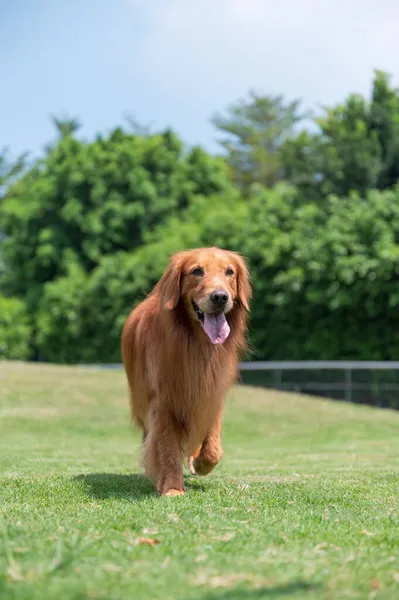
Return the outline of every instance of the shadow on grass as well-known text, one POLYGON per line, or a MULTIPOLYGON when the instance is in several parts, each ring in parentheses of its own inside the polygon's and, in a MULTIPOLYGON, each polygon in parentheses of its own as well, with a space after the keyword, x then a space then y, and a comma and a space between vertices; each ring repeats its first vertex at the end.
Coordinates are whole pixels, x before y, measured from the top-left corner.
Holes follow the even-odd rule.
POLYGON ((102 500, 114 498, 117 499, 127 499, 133 501, 141 500, 147 497, 155 496, 156 492, 153 486, 144 475, 138 474, 127 475, 111 473, 91 473, 78 475, 73 480, 83 482, 90 496, 102 500))
MULTIPOLYGON (((158 495, 154 487, 144 475, 140 474, 133 474, 129 475, 110 473, 92 473, 78 475, 73 478, 76 481, 83 482, 90 496, 101 500, 113 498, 126 499, 133 501, 138 501, 148 497, 156 497, 158 495)), ((206 486, 197 481, 190 478, 185 484, 187 491, 189 490, 202 492, 206 490, 206 486)))
POLYGON ((304 593, 309 592, 309 593, 314 592, 320 588, 320 584, 314 584, 299 580, 290 583, 267 587, 264 587, 250 590, 242 588, 231 589, 214 593, 210 593, 200 597, 200 600, 240 600, 263 599, 274 598, 279 599, 288 596, 304 598, 304 593))

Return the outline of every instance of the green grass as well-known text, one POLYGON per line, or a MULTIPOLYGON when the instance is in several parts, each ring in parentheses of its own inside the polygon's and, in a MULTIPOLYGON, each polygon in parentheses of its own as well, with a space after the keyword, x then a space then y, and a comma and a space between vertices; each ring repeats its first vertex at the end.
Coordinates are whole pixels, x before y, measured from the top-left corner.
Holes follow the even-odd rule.
POLYGON ((131 431, 125 378, 121 372, 101 372, 73 368, 0 363, 0 600, 166 599, 183 600, 252 599, 399 599, 399 413, 246 387, 236 387, 228 397, 224 430, 225 457, 213 474, 206 478, 186 477, 187 495, 175 498, 159 498, 143 477, 138 466, 139 435, 131 431), (159 541, 153 545, 144 544, 142 538, 159 541))

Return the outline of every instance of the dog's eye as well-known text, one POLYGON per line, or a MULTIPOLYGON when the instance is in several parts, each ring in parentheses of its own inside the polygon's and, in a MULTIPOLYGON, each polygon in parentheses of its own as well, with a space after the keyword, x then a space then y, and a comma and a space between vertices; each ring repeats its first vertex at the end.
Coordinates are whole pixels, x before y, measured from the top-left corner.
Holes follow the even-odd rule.
POLYGON ((192 275, 197 276, 202 276, 204 273, 203 269, 200 267, 196 267, 198 268, 193 269, 191 273, 192 275))
POLYGON ((229 267, 226 271, 226 276, 232 276, 234 273, 232 269, 230 268, 229 267))

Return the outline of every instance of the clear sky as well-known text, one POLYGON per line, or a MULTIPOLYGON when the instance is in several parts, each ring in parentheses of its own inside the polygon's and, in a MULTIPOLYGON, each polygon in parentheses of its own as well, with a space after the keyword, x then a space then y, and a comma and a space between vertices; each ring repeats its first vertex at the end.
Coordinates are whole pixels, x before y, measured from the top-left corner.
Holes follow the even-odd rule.
POLYGON ((391 72, 395 84, 399 84, 399 0, 0 0, 0 148, 7 145, 14 155, 27 149, 36 154, 55 134, 49 115, 78 117, 83 125, 81 135, 88 137, 122 123, 124 114, 134 115, 138 121, 156 128, 171 126, 190 144, 200 143, 214 150, 216 133, 210 123, 211 115, 244 96, 250 88, 269 94, 282 93, 289 99, 302 98, 306 107, 311 108, 340 101, 351 91, 368 95, 374 68, 391 72))

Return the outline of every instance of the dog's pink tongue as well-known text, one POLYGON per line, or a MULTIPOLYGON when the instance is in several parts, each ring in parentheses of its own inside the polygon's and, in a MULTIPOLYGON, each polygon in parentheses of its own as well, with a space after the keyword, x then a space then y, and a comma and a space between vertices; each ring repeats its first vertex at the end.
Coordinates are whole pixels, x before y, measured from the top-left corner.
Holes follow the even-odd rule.
POLYGON ((230 332, 230 328, 227 322, 225 315, 222 313, 217 315, 215 314, 210 314, 204 313, 204 329, 206 333, 211 340, 213 344, 222 344, 227 338, 230 332))

